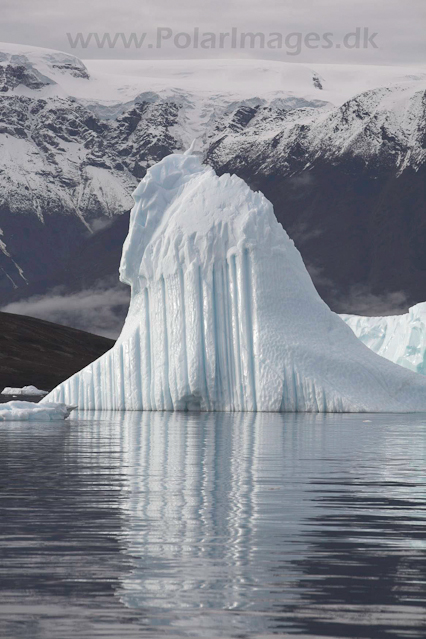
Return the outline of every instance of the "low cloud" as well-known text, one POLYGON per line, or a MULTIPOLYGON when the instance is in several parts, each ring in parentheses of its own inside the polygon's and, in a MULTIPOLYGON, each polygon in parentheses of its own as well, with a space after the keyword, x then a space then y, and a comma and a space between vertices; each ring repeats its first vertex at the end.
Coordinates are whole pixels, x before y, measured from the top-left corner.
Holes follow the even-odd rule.
POLYGON ((116 217, 100 217, 102 218, 97 218, 91 222, 91 230, 92 234, 95 234, 108 228, 116 221, 116 217))
POLYGON ((293 176, 288 179, 288 184, 292 186, 292 188, 297 189, 313 185, 317 182, 314 176, 311 172, 305 171, 293 176))
POLYGON ((355 285, 349 288, 348 292, 342 293, 333 281, 325 275, 323 269, 308 263, 307 262, 306 267, 316 288, 320 291, 322 296, 333 311, 337 313, 358 315, 367 317, 397 315, 406 313, 410 305, 407 295, 402 291, 387 292, 379 294, 372 292, 371 288, 367 285, 355 285))
POLYGON ((406 294, 402 291, 390 292, 389 293, 377 294, 371 292, 368 287, 359 285, 351 288, 348 295, 340 298, 334 307, 337 312, 371 317, 376 316, 399 315, 407 312, 409 304, 406 294))
POLYGON ((335 286, 331 279, 324 275, 324 271, 323 269, 312 264, 306 262, 305 265, 308 272, 313 282, 316 287, 321 287, 328 290, 334 297, 337 293, 335 286))
POLYGON ((30 316, 86 331, 114 339, 118 337, 124 322, 130 299, 130 289, 123 285, 117 285, 107 289, 100 284, 98 287, 66 295, 60 288, 54 289, 49 295, 37 296, 11 303, 3 307, 1 311, 23 315, 30 316))
MULTIPOLYGON (((319 229, 311 229, 306 222, 297 222, 291 226, 290 235, 297 245, 301 246, 307 242, 320 236, 323 234, 323 231, 319 229)), ((312 278, 314 277, 311 272, 319 273, 320 269, 316 267, 312 266, 309 267, 307 266, 312 278)))

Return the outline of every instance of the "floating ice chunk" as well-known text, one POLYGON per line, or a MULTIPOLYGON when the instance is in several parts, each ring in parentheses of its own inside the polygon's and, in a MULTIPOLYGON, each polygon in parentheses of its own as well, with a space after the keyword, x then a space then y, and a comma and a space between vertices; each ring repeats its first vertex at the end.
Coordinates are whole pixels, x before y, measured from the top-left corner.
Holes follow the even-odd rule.
POLYGON ((275 217, 272 205, 261 193, 254 192, 238 177, 225 174, 219 177, 192 154, 176 154, 167 157, 150 169, 135 191, 128 236, 124 244, 120 270, 121 280, 132 287, 130 308, 123 331, 112 350, 59 386, 47 396, 47 400, 75 404, 84 409, 148 410, 366 412, 426 411, 426 379, 391 363, 376 355, 359 341, 345 322, 330 310, 317 293, 297 249, 275 217))
POLYGON ((42 404, 23 401, 11 401, 0 405, 0 421, 48 421, 63 420, 67 418, 75 407, 59 403, 46 402, 42 404))
POLYGON ((341 315, 342 319, 348 324, 358 338, 367 346, 376 353, 389 360, 411 370, 426 376, 426 302, 412 306, 406 314, 380 317, 366 317, 351 315, 341 315))
POLYGON ((48 394, 48 391, 41 390, 36 387, 32 385, 28 385, 30 386, 25 386, 21 388, 5 387, 1 393, 3 395, 11 395, 16 396, 20 395, 31 396, 44 396, 48 394))

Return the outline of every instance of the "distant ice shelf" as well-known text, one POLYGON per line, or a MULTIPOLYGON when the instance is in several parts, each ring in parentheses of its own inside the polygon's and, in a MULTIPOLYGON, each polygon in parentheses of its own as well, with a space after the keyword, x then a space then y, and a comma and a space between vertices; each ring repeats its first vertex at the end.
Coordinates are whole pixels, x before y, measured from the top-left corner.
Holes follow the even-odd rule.
POLYGON ((359 339, 374 352, 391 361, 415 372, 426 375, 426 301, 416 305, 409 309, 408 314, 379 317, 366 317, 351 315, 341 315, 342 319, 347 323, 359 339))
POLYGON ((297 249, 275 217, 272 205, 261 193, 252 191, 240 178, 225 174, 218 178, 212 168, 202 165, 198 157, 189 152, 168 156, 150 169, 134 193, 135 204, 131 214, 129 233, 124 245, 120 269, 121 280, 131 286, 131 303, 123 331, 114 348, 99 359, 60 385, 43 400, 75 405, 82 409, 121 410, 160 410, 330 412, 403 412, 426 411, 426 379, 387 361, 362 344, 343 320, 331 311, 318 295, 297 249))

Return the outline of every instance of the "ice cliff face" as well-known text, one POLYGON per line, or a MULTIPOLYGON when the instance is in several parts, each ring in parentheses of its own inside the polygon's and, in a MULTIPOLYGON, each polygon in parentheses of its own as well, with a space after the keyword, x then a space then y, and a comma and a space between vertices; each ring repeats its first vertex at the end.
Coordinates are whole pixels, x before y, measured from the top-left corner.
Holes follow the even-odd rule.
POLYGON ((375 355, 358 340, 350 329, 319 297, 306 270, 300 254, 276 218, 271 204, 260 192, 253 192, 239 177, 227 175, 219 177, 193 154, 175 154, 167 157, 151 168, 134 193, 135 203, 131 215, 129 234, 124 245, 120 271, 121 280, 131 285, 132 295, 128 316, 120 338, 112 350, 56 388, 46 399, 90 409, 141 410, 274 411, 349 412, 354 411, 407 411, 426 410, 426 379, 400 368, 375 355))
POLYGON ((421 303, 409 309, 407 314, 384 317, 364 317, 352 315, 341 315, 342 319, 349 325, 359 339, 374 352, 393 362, 418 373, 426 375, 426 303, 421 303))

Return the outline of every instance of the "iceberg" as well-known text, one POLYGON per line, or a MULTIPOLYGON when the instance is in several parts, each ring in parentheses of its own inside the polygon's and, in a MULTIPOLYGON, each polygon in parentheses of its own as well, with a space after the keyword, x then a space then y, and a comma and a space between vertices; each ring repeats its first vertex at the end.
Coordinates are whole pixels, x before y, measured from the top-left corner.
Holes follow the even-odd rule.
POLYGON ((32 385, 28 385, 30 386, 25 386, 21 388, 5 387, 1 393, 3 395, 10 395, 17 396, 21 395, 26 396, 38 396, 42 397, 48 394, 48 391, 41 390, 36 387, 32 385))
POLYGON ((426 301, 411 307, 407 314, 381 317, 365 317, 345 314, 340 316, 353 331, 360 340, 374 352, 391 361, 415 372, 426 375, 426 301))
POLYGON ((23 401, 11 401, 0 405, 0 422, 19 421, 52 421, 63 420, 67 418, 75 407, 59 403, 46 402, 42 404, 23 401))
POLYGON ((426 411, 426 379, 379 357, 358 340, 348 325, 321 300, 309 276, 300 254, 276 218, 271 203, 259 192, 253 192, 242 179, 228 174, 218 176, 195 155, 189 152, 169 156, 150 168, 135 191, 128 235, 124 244, 119 277, 131 287, 131 302, 123 330, 114 347, 96 361, 58 386, 44 400, 76 405, 81 409, 96 410, 328 412, 405 412, 426 411))

